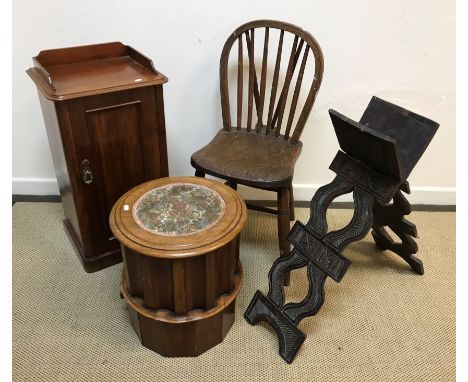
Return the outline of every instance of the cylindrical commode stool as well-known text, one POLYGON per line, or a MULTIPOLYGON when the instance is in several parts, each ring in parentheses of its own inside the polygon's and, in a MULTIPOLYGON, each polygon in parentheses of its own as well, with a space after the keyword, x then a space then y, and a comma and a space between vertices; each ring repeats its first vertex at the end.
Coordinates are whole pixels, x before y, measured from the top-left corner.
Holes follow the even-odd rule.
POLYGON ((125 193, 115 204, 109 218, 111 230, 121 244, 124 263, 121 284, 121 293, 129 306, 130 320, 143 345, 164 356, 196 356, 222 342, 234 321, 235 300, 240 290, 243 276, 239 255, 239 241, 240 233, 246 223, 247 211, 245 204, 236 191, 218 182, 199 177, 173 177, 159 179, 142 184, 125 193))

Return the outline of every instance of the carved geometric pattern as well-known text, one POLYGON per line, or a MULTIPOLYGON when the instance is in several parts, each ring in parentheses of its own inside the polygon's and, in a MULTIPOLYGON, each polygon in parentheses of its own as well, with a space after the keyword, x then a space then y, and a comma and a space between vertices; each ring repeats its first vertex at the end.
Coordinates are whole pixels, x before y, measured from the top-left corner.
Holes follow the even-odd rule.
POLYGON ((293 227, 288 237, 291 244, 304 255, 313 263, 325 273, 336 281, 340 281, 349 266, 350 262, 338 253, 334 252, 313 236, 302 223, 297 221, 293 227))
POLYGON ((319 269, 310 263, 309 262, 308 267, 309 290, 305 299, 298 303, 289 303, 284 306, 283 311, 286 316, 296 325, 305 317, 314 315, 318 312, 322 305, 324 300, 324 286, 327 276, 319 269))
POLYGON ((385 203, 389 202, 400 186, 400 182, 378 173, 365 165, 342 152, 340 150, 336 155, 329 168, 353 185, 361 188, 372 195, 377 199, 385 203))
POLYGON ((320 238, 324 236, 328 229, 327 225, 326 214, 327 209, 333 200, 337 197, 348 193, 353 190, 353 186, 341 178, 337 176, 332 182, 319 188, 313 197, 310 206, 310 212, 311 210, 310 218, 306 226, 320 238))
POLYGON ((309 260, 303 255, 300 252, 293 249, 289 255, 285 257, 279 257, 274 263, 269 273, 269 291, 267 295, 268 299, 280 309, 284 304, 283 278, 286 273, 292 270, 306 266, 309 260))
POLYGON ((355 188, 353 193, 355 208, 353 217, 350 223, 342 229, 329 233, 324 237, 324 241, 340 252, 351 242, 362 239, 369 231, 372 225, 372 207, 374 203, 374 199, 372 195, 365 192, 357 188, 355 188))

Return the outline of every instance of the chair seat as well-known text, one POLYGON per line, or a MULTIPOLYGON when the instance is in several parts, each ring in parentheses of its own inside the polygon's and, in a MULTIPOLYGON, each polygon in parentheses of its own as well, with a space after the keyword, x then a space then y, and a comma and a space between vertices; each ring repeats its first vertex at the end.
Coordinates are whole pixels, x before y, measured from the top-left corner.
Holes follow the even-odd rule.
POLYGON ((193 154, 191 158, 192 165, 197 169, 209 174, 226 179, 232 179, 242 184, 250 186, 268 188, 276 188, 285 186, 292 180, 295 163, 301 152, 302 142, 291 142, 279 136, 260 134, 243 129, 227 132, 220 130, 210 143, 193 154))

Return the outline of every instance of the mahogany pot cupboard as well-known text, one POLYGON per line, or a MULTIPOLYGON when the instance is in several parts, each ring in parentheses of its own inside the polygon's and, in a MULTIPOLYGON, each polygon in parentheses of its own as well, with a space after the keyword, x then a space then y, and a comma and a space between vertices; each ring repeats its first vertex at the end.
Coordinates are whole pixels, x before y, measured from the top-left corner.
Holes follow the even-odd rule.
POLYGON ((151 60, 136 50, 119 42, 108 43, 41 51, 33 60, 34 66, 26 71, 37 87, 65 215, 64 226, 86 272, 93 272, 122 261, 119 243, 111 233, 108 218, 112 207, 119 197, 134 186, 149 180, 168 176, 168 170, 162 85, 169 80, 155 69, 151 60))

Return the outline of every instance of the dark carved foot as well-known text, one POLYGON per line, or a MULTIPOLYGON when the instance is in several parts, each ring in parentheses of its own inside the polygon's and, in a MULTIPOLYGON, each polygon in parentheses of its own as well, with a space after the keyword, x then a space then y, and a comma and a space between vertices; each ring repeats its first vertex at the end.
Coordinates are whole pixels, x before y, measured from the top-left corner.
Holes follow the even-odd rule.
POLYGON ((424 275, 424 267, 422 261, 414 255, 418 250, 417 244, 410 236, 406 235, 402 238, 402 242, 398 243, 393 240, 384 227, 381 227, 376 230, 372 230, 372 235, 375 242, 378 247, 383 250, 389 250, 393 252, 399 256, 410 265, 413 270, 420 275, 424 275))
POLYGON ((401 191, 409 194, 410 190, 408 182, 404 182, 399 190, 395 195, 393 199, 393 204, 384 206, 378 203, 374 204, 374 221, 372 235, 377 246, 383 250, 389 250, 395 253, 408 263, 415 272, 421 275, 425 273, 422 261, 413 255, 419 250, 417 244, 413 238, 417 236, 417 230, 415 225, 403 217, 411 213, 411 205, 401 191), (401 241, 400 243, 394 241, 388 232, 387 228, 391 230, 398 236, 401 241))
POLYGON ((288 320, 286 316, 259 291, 257 291, 250 303, 244 315, 245 318, 252 326, 261 321, 267 321, 275 330, 279 340, 279 351, 280 355, 287 363, 291 363, 306 337, 292 322, 288 320))

